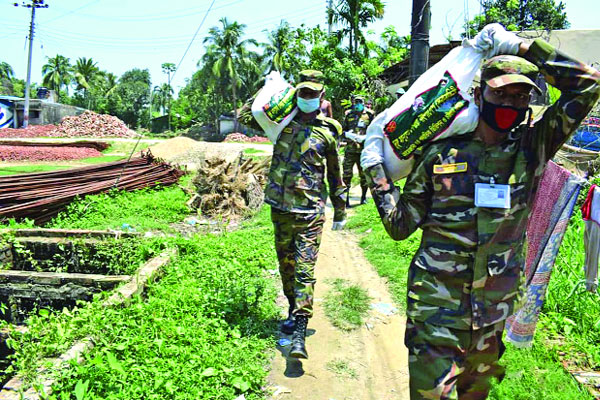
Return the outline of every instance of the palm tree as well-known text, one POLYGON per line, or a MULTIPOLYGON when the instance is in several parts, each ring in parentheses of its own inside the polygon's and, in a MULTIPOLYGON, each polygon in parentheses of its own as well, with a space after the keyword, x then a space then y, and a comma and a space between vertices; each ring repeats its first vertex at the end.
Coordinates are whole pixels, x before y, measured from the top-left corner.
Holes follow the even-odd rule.
POLYGON ((291 28, 288 22, 282 20, 279 26, 274 30, 268 33, 268 42, 260 44, 264 49, 264 55, 269 65, 270 70, 275 70, 281 72, 282 76, 287 69, 287 59, 286 61, 287 50, 290 44, 290 39, 292 35, 291 28))
POLYGON ((167 109, 169 103, 169 99, 170 99, 173 93, 173 89, 167 83, 163 83, 163 84, 159 86, 155 86, 153 90, 153 99, 152 103, 160 109, 162 109, 163 116, 167 109))
POLYGON ((115 74, 108 72, 104 72, 102 73, 104 80, 104 81, 103 85, 105 89, 104 91, 104 95, 107 96, 111 95, 115 90, 118 84, 118 78, 115 74))
POLYGON ((75 81, 77 85, 76 90, 86 90, 90 88, 90 85, 101 72, 97 66, 97 62, 94 62, 92 58, 80 57, 76 62, 74 69, 74 75, 75 81))
POLYGON ((328 20, 329 23, 340 23, 346 27, 338 32, 341 36, 348 36, 349 40, 349 50, 352 55, 358 51, 358 46, 359 42, 364 44, 366 40, 360 29, 377 20, 383 18, 384 12, 384 3, 380 0, 339 0, 334 9, 329 9, 328 20))
POLYGON ((63 85, 65 85, 68 95, 68 85, 71 81, 73 76, 72 74, 73 68, 70 64, 69 59, 61 55, 57 55, 52 58, 48 58, 48 62, 42 67, 43 80, 43 84, 53 90, 55 90, 59 93, 63 85))
MULTIPOLYGON (((210 28, 209 35, 204 39, 204 43, 208 43, 213 52, 214 62, 212 69, 213 74, 217 77, 222 77, 226 76, 231 82, 232 100, 234 115, 234 126, 237 131, 237 96, 236 89, 239 84, 238 73, 238 68, 242 63, 244 56, 245 47, 249 44, 258 45, 255 39, 251 39, 241 40, 246 25, 235 22, 231 23, 224 17, 220 19, 223 28, 215 27, 210 28)), ((247 64, 247 59, 243 61, 247 64)))
POLYGON ((8 63, 4 62, 0 62, 0 80, 5 79, 12 79, 14 76, 14 72, 12 68, 8 63))

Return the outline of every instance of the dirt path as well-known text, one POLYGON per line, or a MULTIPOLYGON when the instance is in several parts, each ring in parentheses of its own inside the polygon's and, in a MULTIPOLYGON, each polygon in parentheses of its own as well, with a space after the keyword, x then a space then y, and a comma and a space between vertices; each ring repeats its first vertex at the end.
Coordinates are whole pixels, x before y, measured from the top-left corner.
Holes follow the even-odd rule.
POLYGON ((327 281, 337 278, 343 278, 368 290, 373 303, 393 304, 385 282, 364 257, 355 235, 346 231, 331 231, 332 215, 329 209, 324 230, 320 253, 316 267, 315 313, 308 326, 307 348, 310 359, 301 361, 284 357, 290 347, 279 348, 273 361, 269 381, 275 391, 271 399, 296 400, 314 399, 319 400, 376 400, 409 399, 408 388, 408 353, 403 343, 405 318, 397 313, 387 316, 375 310, 371 310, 365 324, 358 330, 346 333, 333 327, 325 315, 322 306, 323 298, 331 288, 327 281), (340 361, 356 372, 356 378, 337 374, 326 367, 333 360, 340 361))

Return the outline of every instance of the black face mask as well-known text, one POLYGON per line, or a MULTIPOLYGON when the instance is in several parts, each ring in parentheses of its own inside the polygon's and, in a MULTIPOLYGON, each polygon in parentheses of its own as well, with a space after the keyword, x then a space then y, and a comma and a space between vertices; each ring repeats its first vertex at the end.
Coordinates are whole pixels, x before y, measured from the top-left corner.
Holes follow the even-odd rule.
POLYGON ((486 101, 482 96, 482 106, 481 115, 484 121, 493 129, 499 132, 504 133, 509 132, 525 120, 526 115, 529 108, 520 108, 509 106, 499 105, 486 101))

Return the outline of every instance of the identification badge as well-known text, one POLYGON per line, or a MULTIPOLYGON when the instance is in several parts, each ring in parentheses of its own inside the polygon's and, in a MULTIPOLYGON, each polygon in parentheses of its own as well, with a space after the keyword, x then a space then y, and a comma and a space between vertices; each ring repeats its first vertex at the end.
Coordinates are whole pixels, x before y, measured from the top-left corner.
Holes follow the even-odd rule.
POLYGON ((433 170, 433 174, 444 174, 459 173, 463 173, 467 171, 468 166, 466 162, 461 162, 463 163, 441 164, 434 165, 433 170))
POLYGON ((510 209, 510 185, 505 185, 493 184, 475 183, 475 206, 489 208, 497 208, 510 209))

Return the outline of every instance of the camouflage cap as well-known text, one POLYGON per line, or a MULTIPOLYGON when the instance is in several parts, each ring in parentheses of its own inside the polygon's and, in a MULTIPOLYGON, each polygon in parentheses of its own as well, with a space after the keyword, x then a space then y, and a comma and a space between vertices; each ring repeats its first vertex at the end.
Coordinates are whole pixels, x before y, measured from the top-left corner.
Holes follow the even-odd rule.
POLYGON ((498 88, 509 84, 522 83, 529 85, 541 95, 542 91, 534 82, 539 71, 538 67, 521 57, 510 55, 500 55, 491 58, 482 65, 481 72, 481 81, 486 83, 486 85, 494 88, 498 88))
POLYGON ((357 95, 353 96, 353 102, 360 101, 364 103, 364 97, 360 95, 357 95))
POLYGON ((299 82, 296 87, 296 89, 307 88, 318 91, 322 91, 324 87, 323 81, 324 79, 324 75, 321 71, 315 70, 304 70, 299 72, 299 82))

